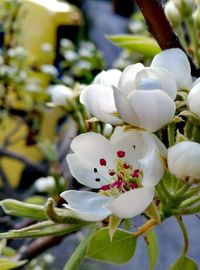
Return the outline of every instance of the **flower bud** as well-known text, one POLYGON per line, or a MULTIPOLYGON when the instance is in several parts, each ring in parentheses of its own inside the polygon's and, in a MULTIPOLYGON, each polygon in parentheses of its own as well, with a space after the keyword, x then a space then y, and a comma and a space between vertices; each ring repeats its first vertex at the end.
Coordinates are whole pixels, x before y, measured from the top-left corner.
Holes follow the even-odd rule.
POLYGON ((181 17, 180 13, 178 9, 174 3, 175 2, 170 1, 166 3, 164 11, 165 11, 166 16, 170 22, 173 27, 175 27, 179 26, 179 25, 181 21, 181 17))
POLYGON ((59 84, 57 85, 51 85, 47 88, 47 92, 51 97, 53 105, 70 106, 71 101, 73 97, 73 93, 72 89, 66 86, 59 84))
POLYGON ((110 124, 106 123, 104 126, 103 131, 103 135, 108 138, 112 135, 113 130, 113 126, 110 124))
POLYGON ((51 191, 55 188, 56 184, 55 186, 55 181, 54 177, 50 176, 46 177, 42 177, 36 180, 34 184, 35 188, 38 192, 47 192, 51 191))
POLYGON ((200 168, 199 164, 200 156, 200 144, 199 144, 195 142, 187 141, 183 141, 181 142, 176 144, 168 149, 168 155, 167 160, 168 164, 168 168, 171 174, 174 175, 179 178, 182 179, 186 180, 188 178, 196 179, 200 179, 200 168))
POLYGON ((192 88, 189 93, 187 100, 187 105, 190 111, 199 116, 200 118, 200 82, 196 82, 198 83, 194 84, 192 88))

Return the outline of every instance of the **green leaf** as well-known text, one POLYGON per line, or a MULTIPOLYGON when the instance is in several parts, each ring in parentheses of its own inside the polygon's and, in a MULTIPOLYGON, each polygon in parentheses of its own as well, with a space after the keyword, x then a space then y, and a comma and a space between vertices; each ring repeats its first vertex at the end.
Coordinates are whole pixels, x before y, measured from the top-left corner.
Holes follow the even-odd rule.
POLYGON ((172 265, 169 269, 170 270, 198 270, 198 268, 195 262, 190 258, 183 255, 177 259, 172 265))
POLYGON ((154 56, 161 51, 161 50, 158 44, 153 38, 145 36, 139 35, 111 35, 106 37, 117 46, 122 48, 130 50, 130 51, 139 53, 147 57, 152 57, 154 56))
POLYGON ((75 232, 79 230, 84 226, 79 224, 70 225, 56 224, 43 229, 24 230, 23 232, 23 229, 16 230, 12 230, 8 232, 2 233, 0 233, 0 238, 11 239, 31 238, 43 237, 48 236, 60 236, 69 234, 75 232))
POLYGON ((40 220, 46 220, 48 219, 43 206, 35 205, 22 202, 12 199, 7 199, 0 202, 0 206, 3 208, 4 212, 10 215, 19 216, 33 219, 40 220))
POLYGON ((4 258, 0 258, 0 269, 3 270, 16 269, 14 268, 19 267, 25 264, 26 262, 27 264, 27 260, 21 261, 17 261, 10 259, 4 258))
POLYGON ((43 205, 46 201, 46 197, 42 196, 38 196, 38 195, 36 196, 32 196, 25 199, 25 203, 34 204, 39 205, 43 205))
POLYGON ((112 239, 112 241, 110 240, 109 229, 107 228, 103 228, 99 230, 98 230, 94 236, 91 240, 89 244, 87 255, 90 258, 112 263, 120 264, 124 263, 128 261, 134 256, 137 240, 133 235, 132 233, 120 229, 116 230, 116 231, 112 239))
POLYGON ((158 245, 157 238, 156 234, 154 230, 152 230, 147 233, 146 234, 145 236, 147 244, 148 251, 149 263, 149 270, 153 270, 155 269, 158 257, 158 245))

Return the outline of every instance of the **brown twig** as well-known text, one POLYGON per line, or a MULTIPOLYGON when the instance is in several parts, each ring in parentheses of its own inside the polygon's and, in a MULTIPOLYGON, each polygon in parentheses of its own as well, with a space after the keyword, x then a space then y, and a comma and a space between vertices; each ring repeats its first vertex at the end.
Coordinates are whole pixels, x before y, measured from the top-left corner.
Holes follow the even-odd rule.
POLYGON ((21 246, 17 253, 16 257, 14 258, 18 260, 22 260, 26 259, 30 260, 34 258, 42 253, 51 247, 52 247, 58 244, 63 240, 65 236, 49 236, 43 238, 37 239, 32 242, 28 245, 25 245, 21 246))
POLYGON ((185 51, 177 36, 173 30, 169 22, 166 17, 160 1, 158 0, 135 0, 135 1, 140 9, 146 21, 147 26, 149 31, 157 41, 161 49, 178 48, 182 49, 187 55, 191 68, 191 72, 193 76, 198 77, 200 76, 200 70, 196 67, 191 58, 185 51))

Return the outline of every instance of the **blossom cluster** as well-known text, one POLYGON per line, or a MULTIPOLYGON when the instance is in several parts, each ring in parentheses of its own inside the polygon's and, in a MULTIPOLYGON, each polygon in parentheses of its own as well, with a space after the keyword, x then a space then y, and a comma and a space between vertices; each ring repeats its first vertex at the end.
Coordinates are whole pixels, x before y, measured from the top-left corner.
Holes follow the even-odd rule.
POLYGON ((72 153, 68 154, 67 159, 68 165, 72 175, 82 184, 96 191, 79 191, 69 190, 62 193, 61 197, 68 203, 63 205, 70 210, 81 219, 91 221, 100 221, 111 215, 121 218, 130 218, 144 212, 154 199, 156 186, 162 178, 165 170, 182 179, 200 179, 200 171, 197 161, 200 157, 200 147, 198 143, 187 140, 180 141, 167 149, 168 145, 164 144, 156 134, 173 122, 176 116, 176 102, 177 94, 181 91, 189 92, 187 100, 188 110, 197 117, 200 117, 200 97, 200 80, 194 80, 191 75, 190 65, 187 57, 184 52, 179 49, 168 49, 156 55, 153 59, 149 67, 145 67, 140 63, 128 66, 124 71, 113 69, 99 73, 91 84, 83 89, 80 95, 80 102, 85 105, 92 115, 98 121, 117 126, 109 139, 98 133, 88 132, 80 135, 73 139, 71 146, 72 153))

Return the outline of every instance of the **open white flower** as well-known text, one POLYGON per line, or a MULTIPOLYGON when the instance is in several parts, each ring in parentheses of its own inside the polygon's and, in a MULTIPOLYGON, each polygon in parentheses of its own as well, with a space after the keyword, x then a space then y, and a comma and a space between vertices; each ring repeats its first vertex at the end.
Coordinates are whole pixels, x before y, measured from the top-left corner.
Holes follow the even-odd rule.
POLYGON ((73 176, 81 183, 91 188, 100 189, 99 193, 87 191, 74 191, 70 190, 62 193, 60 196, 68 202, 64 206, 74 212, 79 218, 90 221, 96 221, 101 220, 113 214, 121 218, 129 218, 135 216, 144 212, 153 199, 155 190, 154 188, 161 178, 163 174, 164 170, 161 156, 166 157, 166 150, 163 144, 159 141, 157 137, 149 132, 132 130, 124 131, 122 127, 117 127, 109 140, 100 134, 91 132, 79 135, 72 141, 71 148, 74 153, 68 155, 67 159, 70 170, 73 176))
POLYGON ((200 158, 200 144, 195 142, 187 141, 185 141, 178 143, 168 149, 168 155, 167 159, 169 172, 179 178, 183 179, 187 178, 200 179, 200 168, 199 164, 200 158))
MULTIPOLYGON (((174 101, 177 91, 177 86, 174 77, 165 69, 167 68, 153 66, 145 68, 141 63, 129 66, 120 74, 120 72, 116 70, 112 70, 99 74, 92 85, 89 86, 84 89, 80 96, 80 101, 88 107, 89 111, 101 121, 116 125, 122 124, 122 119, 126 122, 134 126, 146 129, 153 132, 165 125, 172 119, 175 113, 175 105, 174 101)), ((171 62, 175 62, 171 56, 171 62)))
POLYGON ((63 85, 59 84, 57 85, 52 85, 47 88, 47 92, 51 97, 52 103, 55 105, 60 105, 67 106, 68 102, 68 100, 72 99, 73 95, 72 89, 63 85))
POLYGON ((186 88, 190 88, 192 84, 192 82, 191 69, 190 64, 186 55, 182 50, 177 48, 172 48, 174 49, 168 49, 161 52, 155 56, 151 64, 151 67, 161 67, 166 69, 176 81, 177 87, 179 89, 186 88))
POLYGON ((196 114, 200 117, 200 81, 198 78, 197 82, 194 83, 193 86, 190 91, 187 99, 187 104, 190 111, 196 114))

